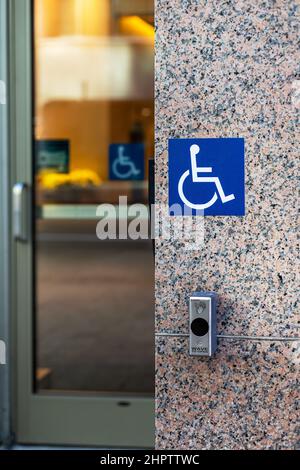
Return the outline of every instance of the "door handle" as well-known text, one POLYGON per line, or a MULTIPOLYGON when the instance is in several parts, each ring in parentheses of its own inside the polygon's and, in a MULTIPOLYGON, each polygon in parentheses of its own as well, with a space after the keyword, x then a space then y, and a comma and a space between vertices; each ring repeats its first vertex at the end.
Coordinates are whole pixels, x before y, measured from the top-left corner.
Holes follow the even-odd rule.
MULTIPOLYGON (((154 223, 155 225, 154 203, 155 205, 155 164, 154 159, 150 159, 148 163, 149 176, 148 177, 148 200, 150 216, 150 233, 155 233, 155 227, 151 227, 154 223)), ((153 238, 152 242, 153 256, 155 256, 155 239, 153 238)))
POLYGON ((16 183, 13 188, 13 203, 12 201, 13 209, 13 235, 15 240, 23 242, 27 242, 29 238, 30 217, 29 204, 29 186, 25 183, 16 183))

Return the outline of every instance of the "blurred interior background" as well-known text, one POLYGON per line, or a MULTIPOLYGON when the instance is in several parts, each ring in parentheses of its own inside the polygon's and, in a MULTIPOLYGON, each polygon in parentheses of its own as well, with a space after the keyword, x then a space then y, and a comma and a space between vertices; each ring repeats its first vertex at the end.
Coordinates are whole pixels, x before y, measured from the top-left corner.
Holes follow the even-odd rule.
MULTIPOLYGON (((127 196, 129 204, 148 203, 148 160, 154 156, 154 13, 153 0, 34 0, 34 44, 35 50, 34 73, 35 114, 34 118, 35 150, 35 246, 36 338, 35 345, 37 390, 69 390, 145 394, 154 395, 154 271, 151 241, 127 240, 101 241, 96 238, 96 207, 103 202, 117 206, 119 196, 127 196)), ((125 216, 119 211, 119 218, 125 216)))

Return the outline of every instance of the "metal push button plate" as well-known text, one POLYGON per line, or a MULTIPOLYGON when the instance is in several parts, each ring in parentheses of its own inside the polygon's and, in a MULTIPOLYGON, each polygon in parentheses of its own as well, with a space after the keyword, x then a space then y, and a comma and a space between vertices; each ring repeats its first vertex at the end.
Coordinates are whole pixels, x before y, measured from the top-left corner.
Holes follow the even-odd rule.
POLYGON ((216 346, 215 309, 216 311, 216 294, 212 293, 195 293, 190 298, 189 311, 190 309, 190 355, 195 356, 210 356, 215 352, 216 346))

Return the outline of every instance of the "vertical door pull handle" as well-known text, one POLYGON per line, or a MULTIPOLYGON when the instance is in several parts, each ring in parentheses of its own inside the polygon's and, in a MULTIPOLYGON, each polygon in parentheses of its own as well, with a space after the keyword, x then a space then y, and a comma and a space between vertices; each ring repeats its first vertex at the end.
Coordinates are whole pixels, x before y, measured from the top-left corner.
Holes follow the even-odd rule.
POLYGON ((16 183, 13 188, 13 234, 15 240, 23 242, 27 242, 29 238, 30 219, 29 202, 29 186, 25 183, 16 183))

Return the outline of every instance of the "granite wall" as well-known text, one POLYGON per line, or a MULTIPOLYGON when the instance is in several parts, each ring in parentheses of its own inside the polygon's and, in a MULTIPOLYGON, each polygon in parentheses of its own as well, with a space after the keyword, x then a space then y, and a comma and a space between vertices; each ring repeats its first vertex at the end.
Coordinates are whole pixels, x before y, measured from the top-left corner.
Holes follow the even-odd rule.
POLYGON ((299 412, 297 408, 299 359, 297 295, 299 288, 296 265, 298 254, 296 242, 297 230, 297 185, 296 178, 299 155, 299 134, 296 128, 300 102, 296 89, 299 84, 299 24, 296 0, 156 0, 156 203, 166 204, 168 196, 168 138, 173 137, 244 137, 246 146, 246 217, 205 217, 205 245, 197 251, 186 251, 182 240, 157 240, 156 245, 156 411, 157 449, 293 449, 297 447, 299 412), (196 290, 211 290, 219 293, 218 333, 239 338, 219 338, 217 353, 213 359, 188 357, 188 338, 158 336, 164 332, 185 334, 188 330, 188 294, 196 290))

